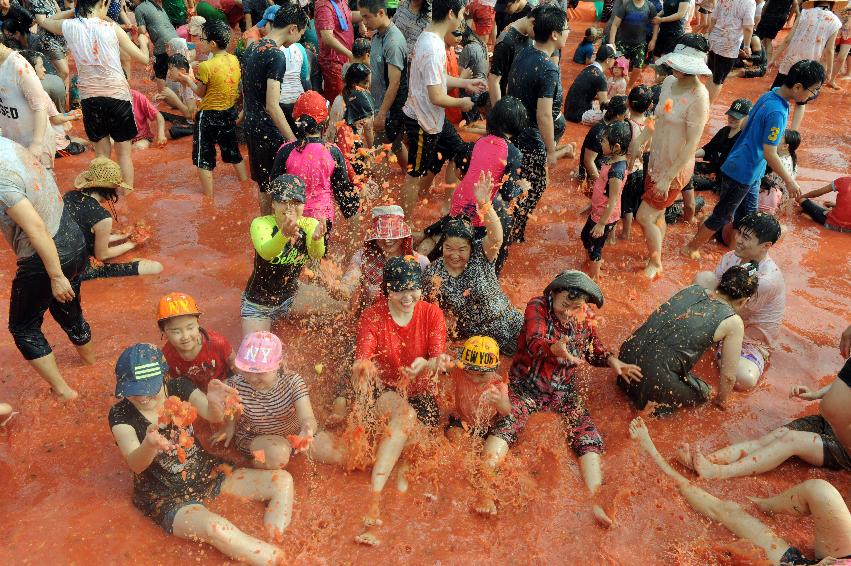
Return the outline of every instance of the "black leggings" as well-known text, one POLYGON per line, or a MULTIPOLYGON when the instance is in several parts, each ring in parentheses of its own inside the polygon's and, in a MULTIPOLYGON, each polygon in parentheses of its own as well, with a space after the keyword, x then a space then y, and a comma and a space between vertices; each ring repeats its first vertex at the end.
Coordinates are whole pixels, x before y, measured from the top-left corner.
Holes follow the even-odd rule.
POLYGON ((828 210, 813 201, 809 199, 806 199, 801 202, 802 211, 805 213, 818 223, 824 225, 826 221, 828 210))
POLYGON ((75 296, 70 302, 61 303, 53 297, 50 279, 40 258, 37 254, 18 262, 18 269, 12 284, 9 311, 9 321, 8 326, 17 347, 27 361, 34 360, 50 354, 52 350, 41 329, 45 311, 50 311, 51 315, 75 346, 86 345, 91 339, 91 330, 82 313, 80 292, 81 276, 87 262, 85 251, 82 247, 77 254, 62 258, 62 271, 71 283, 75 296))
POLYGON ((139 261, 133 261, 128 263, 104 263, 96 267, 92 266, 92 264, 88 263, 80 280, 85 281, 100 278, 107 278, 118 277, 135 276, 139 275, 139 261))

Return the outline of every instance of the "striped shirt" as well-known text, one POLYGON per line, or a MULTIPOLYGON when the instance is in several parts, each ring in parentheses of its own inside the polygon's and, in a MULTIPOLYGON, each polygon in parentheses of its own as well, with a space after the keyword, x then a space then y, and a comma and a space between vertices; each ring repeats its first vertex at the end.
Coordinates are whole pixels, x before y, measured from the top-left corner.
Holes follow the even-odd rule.
POLYGON ((294 404, 300 399, 308 397, 308 389, 300 375, 279 373, 278 378, 270 389, 263 391, 255 389, 239 374, 228 379, 227 383, 238 391, 244 409, 237 423, 234 438, 237 448, 246 454, 250 454, 250 445, 254 438, 263 435, 272 435, 283 436, 298 434, 301 428, 294 404))

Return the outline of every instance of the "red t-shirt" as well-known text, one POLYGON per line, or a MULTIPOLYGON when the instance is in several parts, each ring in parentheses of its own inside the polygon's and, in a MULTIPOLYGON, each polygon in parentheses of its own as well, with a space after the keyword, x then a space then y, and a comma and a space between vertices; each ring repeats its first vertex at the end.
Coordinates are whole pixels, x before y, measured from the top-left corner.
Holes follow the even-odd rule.
POLYGON ((493 388, 504 395, 508 396, 508 386, 506 380, 497 373, 493 374, 493 380, 482 383, 477 383, 467 378, 463 371, 457 369, 452 371, 451 375, 455 385, 455 411, 460 420, 470 426, 487 428, 498 413, 496 406, 492 404, 484 404, 481 400, 481 396, 488 390, 493 388))
MULTIPOLYGON (((356 360, 371 359, 377 366, 382 383, 388 387, 402 389, 407 379, 401 371, 402 367, 408 367, 418 357, 429 359, 445 353, 447 332, 443 312, 436 304, 420 301, 416 304, 411 321, 404 327, 398 325, 391 316, 386 299, 378 298, 375 304, 362 313, 359 325, 356 350, 356 360)), ((425 393, 434 393, 434 382, 424 373, 417 377, 414 382, 407 384, 406 393, 410 397, 425 393)))
POLYGON ((351 51, 354 41, 354 37, 351 11, 346 0, 316 0, 314 10, 315 29, 320 37, 320 45, 318 59, 320 63, 328 61, 337 63, 341 65, 347 62, 347 58, 330 47, 321 38, 321 31, 326 30, 331 30, 334 36, 342 45, 351 51), (341 30, 340 22, 332 2, 333 2, 344 18, 347 27, 346 31, 341 30))
POLYGON ((169 375, 173 378, 180 376, 188 379, 205 393, 209 382, 213 379, 218 379, 223 381, 229 376, 230 370, 228 363, 229 358, 233 355, 233 349, 227 339, 218 333, 201 329, 202 347, 195 359, 190 361, 184 360, 173 346, 167 342, 162 349, 164 355, 169 368, 169 375))
POLYGON ((851 229, 851 177, 842 177, 835 180, 833 184, 834 191, 837 193, 835 205, 826 216, 826 224, 832 227, 844 229, 851 229))
POLYGON ((150 122, 156 119, 158 111, 149 99, 139 91, 131 89, 132 103, 132 107, 137 128, 137 135, 132 141, 137 141, 143 139, 153 140, 154 135, 150 127, 150 122))

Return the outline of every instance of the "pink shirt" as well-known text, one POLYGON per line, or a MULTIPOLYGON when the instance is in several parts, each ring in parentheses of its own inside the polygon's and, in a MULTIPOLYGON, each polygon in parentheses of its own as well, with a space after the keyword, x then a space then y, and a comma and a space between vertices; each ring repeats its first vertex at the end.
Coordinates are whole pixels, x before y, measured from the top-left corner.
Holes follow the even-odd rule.
POLYGON ((771 187, 768 191, 763 190, 759 192, 758 209, 759 212, 765 212, 771 214, 775 214, 779 206, 783 196, 782 191, 776 187, 771 187))
POLYGON ((137 128, 137 135, 132 141, 136 141, 144 139, 153 140, 154 134, 150 127, 150 122, 156 119, 158 111, 147 97, 139 91, 131 89, 132 105, 135 120, 137 128))
MULTIPOLYGON (((334 220, 335 209, 331 181, 336 165, 335 161, 330 152, 323 143, 312 142, 307 144, 303 150, 294 149, 287 158, 285 169, 287 173, 300 177, 306 184, 304 216, 319 219, 327 219, 334 220)), ((296 141, 289 143, 296 144, 301 143, 296 141)))
MULTIPOLYGON (((609 198, 606 193, 608 187, 611 164, 607 163, 601 168, 600 173, 595 183, 591 199, 592 208, 590 218, 595 222, 600 222, 601 215, 608 204, 609 198)), ((619 221, 621 214, 621 200, 619 197, 611 214, 604 224, 609 224, 619 221)), ((622 181, 622 191, 626 177, 622 181)))
POLYGON ((493 179, 490 198, 492 200, 502 183, 505 170, 508 151, 507 141, 503 138, 492 135, 487 135, 476 142, 473 149, 470 163, 467 173, 454 193, 451 202, 450 215, 454 217, 466 213, 474 226, 484 226, 483 222, 476 213, 477 204, 474 192, 474 186, 482 172, 490 171, 493 179))

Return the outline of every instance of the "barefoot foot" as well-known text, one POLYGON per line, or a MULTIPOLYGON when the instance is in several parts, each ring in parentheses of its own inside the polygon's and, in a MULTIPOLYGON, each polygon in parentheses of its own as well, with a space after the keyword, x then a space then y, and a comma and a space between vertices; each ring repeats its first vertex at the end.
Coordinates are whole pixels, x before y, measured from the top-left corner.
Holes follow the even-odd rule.
POLYGON ((681 443, 676 449, 674 453, 674 459, 682 465, 690 470, 694 470, 692 449, 689 443, 681 443))
POLYGON ((644 269, 644 273, 647 278, 653 280, 661 277, 663 271, 661 265, 656 264, 649 261, 644 269))
POLYGON ((680 251, 681 255, 688 258, 695 260, 701 259, 701 253, 697 250, 693 250, 688 246, 684 246, 680 251))
POLYGON ((409 467, 405 462, 398 467, 397 471, 396 480, 396 484, 397 490, 401 493, 407 493, 409 486, 406 475, 409 467))
POLYGON ((592 510, 595 520, 603 526, 607 528, 611 527, 613 524, 612 520, 607 514, 601 506, 597 505, 593 505, 592 510))
POLYGON ((496 504, 493 498, 482 493, 478 498, 474 507, 476 512, 483 515, 493 516, 497 515, 497 509, 496 504))
POLYGON ((60 391, 55 389, 51 388, 51 392, 56 396, 57 400, 63 403, 67 403, 76 399, 79 397, 79 394, 74 390, 67 386, 60 391))
POLYGON ((693 453, 693 468, 700 477, 704 479, 713 479, 719 476, 717 472, 718 465, 712 463, 702 454, 696 450, 693 453))
POLYGON ((354 539, 356 543, 374 547, 380 545, 380 541, 375 534, 369 531, 365 531, 365 532, 358 535, 354 539))

